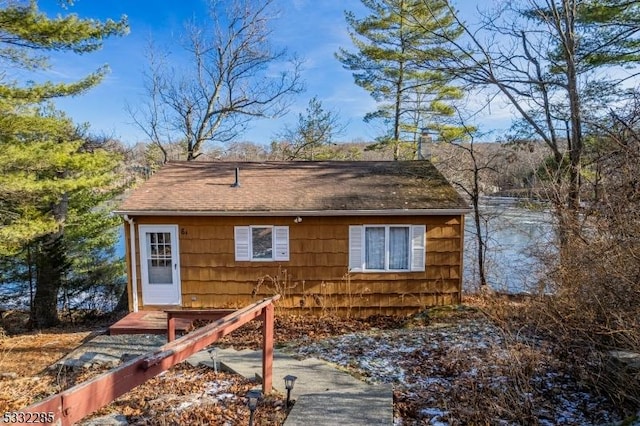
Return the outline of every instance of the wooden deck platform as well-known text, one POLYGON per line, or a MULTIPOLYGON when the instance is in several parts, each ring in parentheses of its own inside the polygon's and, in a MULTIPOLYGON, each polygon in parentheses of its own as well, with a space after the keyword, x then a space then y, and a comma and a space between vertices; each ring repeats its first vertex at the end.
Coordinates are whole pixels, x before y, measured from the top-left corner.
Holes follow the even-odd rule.
MULTIPOLYGON (((128 334, 167 334, 167 313, 162 311, 139 311, 137 312, 132 312, 109 327, 109 335, 128 334)), ((190 331, 193 327, 194 318, 176 318, 175 323, 176 331, 181 332, 185 332, 190 331)))

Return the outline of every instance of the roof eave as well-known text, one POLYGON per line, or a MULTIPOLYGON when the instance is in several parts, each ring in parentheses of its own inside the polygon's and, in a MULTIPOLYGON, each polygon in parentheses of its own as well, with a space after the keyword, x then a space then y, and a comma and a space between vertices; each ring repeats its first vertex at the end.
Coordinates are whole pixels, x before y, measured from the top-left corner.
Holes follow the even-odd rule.
POLYGON ((452 208, 450 209, 396 209, 374 210, 292 210, 270 211, 197 211, 175 210, 119 210, 112 212, 122 216, 217 216, 223 217, 238 216, 244 217, 274 216, 440 216, 463 215, 471 212, 471 208, 452 208))

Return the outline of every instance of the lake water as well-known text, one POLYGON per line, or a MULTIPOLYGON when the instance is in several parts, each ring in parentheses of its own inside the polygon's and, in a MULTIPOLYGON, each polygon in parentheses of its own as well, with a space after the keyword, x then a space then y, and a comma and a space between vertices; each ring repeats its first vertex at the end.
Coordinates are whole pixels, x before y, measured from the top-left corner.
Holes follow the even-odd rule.
MULTIPOLYGON (((487 220, 487 257, 486 270, 488 284, 496 291, 511 293, 529 292, 536 287, 542 275, 542 265, 537 255, 541 252, 553 251, 553 218, 549 211, 542 208, 533 210, 521 207, 520 200, 509 198, 488 198, 482 198, 480 210, 487 220)), ((478 290, 477 247, 475 227, 472 213, 466 217, 465 236, 464 286, 467 291, 478 290)))

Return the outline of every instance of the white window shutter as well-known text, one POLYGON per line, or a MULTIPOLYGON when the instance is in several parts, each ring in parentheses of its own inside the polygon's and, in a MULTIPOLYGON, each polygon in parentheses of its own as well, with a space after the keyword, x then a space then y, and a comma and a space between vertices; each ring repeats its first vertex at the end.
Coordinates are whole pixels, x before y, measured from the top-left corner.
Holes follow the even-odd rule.
POLYGON ((411 228, 411 271, 425 271, 425 245, 426 225, 413 225, 411 228))
POLYGON ((349 271, 354 272, 359 272, 363 271, 364 257, 364 226, 349 226, 349 271))
POLYGON ((235 250, 235 261, 251 261, 250 246, 250 227, 246 226, 234 226, 235 250))
POLYGON ((289 261, 289 226, 276 226, 273 228, 274 234, 274 260, 279 261, 289 261))

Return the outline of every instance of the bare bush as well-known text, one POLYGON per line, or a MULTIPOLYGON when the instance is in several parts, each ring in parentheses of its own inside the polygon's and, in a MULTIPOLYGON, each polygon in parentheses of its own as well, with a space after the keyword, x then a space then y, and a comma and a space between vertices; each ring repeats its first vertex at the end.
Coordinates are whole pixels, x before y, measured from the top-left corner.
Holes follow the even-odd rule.
MULTIPOLYGON (((584 200, 578 229, 572 229, 572 234, 578 237, 566 241, 559 259, 549 259, 547 280, 541 287, 552 291, 540 294, 515 310, 495 309, 493 313, 504 320, 505 327, 511 330, 518 329, 530 335, 544 336, 555 343, 554 350, 570 363, 583 381, 596 388, 629 413, 636 413, 640 404, 640 365, 630 367, 630 363, 620 362, 616 354, 623 353, 640 360, 640 179, 640 95, 621 112, 612 114, 606 122, 594 124, 589 142, 588 162, 585 167, 582 196, 584 200)), ((567 189, 550 184, 548 189, 561 198, 567 189)))

